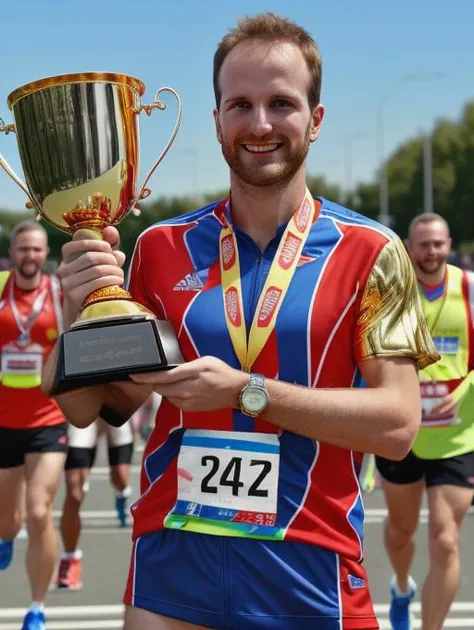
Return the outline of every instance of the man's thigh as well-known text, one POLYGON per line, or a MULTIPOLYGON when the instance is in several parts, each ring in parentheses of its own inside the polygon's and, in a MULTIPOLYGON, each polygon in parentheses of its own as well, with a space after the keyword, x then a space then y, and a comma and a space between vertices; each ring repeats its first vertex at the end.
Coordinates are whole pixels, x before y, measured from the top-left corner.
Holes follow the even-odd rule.
POLYGON ((69 445, 70 448, 83 449, 95 449, 97 444, 99 424, 95 421, 85 428, 80 428, 70 425, 68 429, 69 445))
POLYGON ((136 607, 126 606, 125 613, 125 617, 124 630, 206 630, 205 627, 159 615, 136 607))
POLYGON ((417 529, 421 504, 425 485, 423 463, 410 452, 402 461, 393 461, 382 458, 376 456, 376 465, 381 477, 382 486, 391 524, 403 531, 410 533, 417 529))
POLYGON ((28 451, 25 455, 25 467, 27 511, 40 504, 45 505, 51 505, 56 494, 64 468, 67 450, 67 425, 57 425, 50 427, 44 427, 37 430, 35 437, 30 443, 28 451))
POLYGON ((455 486, 474 490, 474 452, 469 452, 464 454, 452 457, 434 460, 424 460, 426 475, 426 484, 428 488, 436 486, 455 486))
POLYGON ((400 461, 390 460, 376 455, 376 467, 382 479, 394 485, 406 485, 415 483, 424 479, 425 475, 425 460, 416 457, 411 450, 406 457, 400 461))
POLYGON ((25 448, 31 432, 26 429, 20 429, 0 428, 0 536, 10 537, 13 531, 21 525, 24 515, 25 448))
POLYGON ((453 523, 459 528, 467 512, 471 505, 474 493, 474 451, 459 456, 438 460, 428 460, 426 480, 428 491, 428 505, 430 516, 430 530, 433 535, 453 523))
POLYGON ((72 473, 75 471, 89 471, 94 466, 96 455, 96 447, 90 448, 86 448, 69 446, 66 459, 65 466, 66 473, 72 473))
POLYGON ((459 529, 466 514, 471 505, 473 495, 473 491, 467 488, 457 486, 443 485, 428 487, 429 532, 432 537, 438 536, 441 532, 450 530, 454 531, 459 529))
POLYGON ((133 458, 133 443, 118 446, 114 447, 108 447, 108 459, 110 467, 123 466, 130 466, 133 458))
POLYGON ((15 429, 2 427, 0 430, 0 469, 18 468, 23 466, 25 461, 25 452, 30 439, 32 435, 31 429, 15 429))
POLYGON ((25 473, 24 466, 16 466, 18 467, 4 468, 0 468, 0 537, 10 538, 12 534, 20 527, 24 517, 24 493, 25 473))
POLYGON ((118 427, 111 426, 101 419, 100 426, 103 427, 103 432, 106 433, 108 446, 110 448, 126 445, 133 444, 133 438, 132 423, 129 421, 118 427))

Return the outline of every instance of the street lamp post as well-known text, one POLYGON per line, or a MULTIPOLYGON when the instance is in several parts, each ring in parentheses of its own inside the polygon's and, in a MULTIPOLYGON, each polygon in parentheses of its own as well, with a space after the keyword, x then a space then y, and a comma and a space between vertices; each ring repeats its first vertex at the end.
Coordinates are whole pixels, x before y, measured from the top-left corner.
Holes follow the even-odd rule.
POLYGON ((432 140, 431 133, 428 132, 423 135, 424 142, 423 161, 423 171, 424 175, 423 179, 424 191, 424 212, 433 212, 434 208, 433 199, 433 176, 432 153, 432 140))
POLYGON ((344 140, 344 186, 347 196, 347 203, 350 207, 353 201, 352 184, 352 167, 353 161, 352 150, 353 140, 357 138, 366 137, 366 133, 355 131, 345 135, 344 140))
POLYGON ((446 74, 437 72, 427 73, 406 74, 388 86, 382 93, 378 100, 376 116, 377 160, 379 171, 379 206, 380 210, 379 221, 389 227, 391 223, 391 218, 389 208, 389 187, 387 166, 385 158, 384 137, 384 107, 391 96, 403 85, 407 83, 436 80, 446 78, 446 74))

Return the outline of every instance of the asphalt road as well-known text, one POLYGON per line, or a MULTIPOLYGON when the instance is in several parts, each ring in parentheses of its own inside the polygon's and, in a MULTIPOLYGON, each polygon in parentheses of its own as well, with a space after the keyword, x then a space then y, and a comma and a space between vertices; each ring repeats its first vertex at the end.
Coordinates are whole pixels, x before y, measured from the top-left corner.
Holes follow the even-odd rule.
MULTIPOLYGON (((118 529, 114 508, 114 495, 109 483, 104 454, 100 451, 97 465, 91 478, 90 488, 83 509, 84 528, 81 545, 84 554, 83 565, 83 577, 84 587, 82 591, 69 593, 51 591, 47 600, 47 630, 83 630, 122 629, 122 610, 121 600, 127 574, 130 549, 130 529, 118 529)), ((366 564, 377 614, 382 628, 388 628, 388 585, 391 573, 389 564, 383 550, 382 537, 382 526, 385 511, 381 491, 376 491, 365 499, 366 511, 365 548, 366 564)), ((16 542, 14 559, 8 571, 0 574, 0 630, 19 630, 29 599, 28 585, 24 565, 25 560, 26 538, 20 537, 16 542)), ((444 628, 474 628, 474 514, 468 514, 462 534, 462 554, 463 572, 461 588, 444 628)), ((414 578, 421 582, 427 569, 426 519, 422 518, 418 536, 417 556, 413 572, 414 578)), ((136 452, 134 458, 132 485, 136 496, 138 485, 139 462, 142 453, 136 452)), ((59 515, 63 492, 62 488, 55 504, 55 514, 59 515)), ((419 612, 419 604, 415 604, 414 613, 419 612)))

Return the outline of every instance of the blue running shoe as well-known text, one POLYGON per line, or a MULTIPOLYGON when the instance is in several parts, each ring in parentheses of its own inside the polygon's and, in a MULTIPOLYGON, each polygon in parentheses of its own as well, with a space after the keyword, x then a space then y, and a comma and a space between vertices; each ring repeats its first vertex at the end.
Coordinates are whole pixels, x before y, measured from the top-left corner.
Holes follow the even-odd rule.
POLYGON ((43 611, 35 610, 29 610, 26 615, 23 622, 22 630, 46 630, 45 621, 45 616, 43 611))
POLYGON ((13 554, 13 540, 8 540, 0 539, 0 570, 6 570, 9 566, 12 560, 13 554))
POLYGON ((119 523, 119 527, 123 528, 127 526, 127 497, 118 494, 115 498, 115 505, 118 519, 119 523))
POLYGON ((410 610, 410 605, 416 594, 417 586, 414 580, 410 576, 409 581, 409 589, 407 593, 400 593, 397 584, 395 575, 391 580, 390 587, 391 601, 389 615, 392 630, 412 630, 413 625, 410 610))

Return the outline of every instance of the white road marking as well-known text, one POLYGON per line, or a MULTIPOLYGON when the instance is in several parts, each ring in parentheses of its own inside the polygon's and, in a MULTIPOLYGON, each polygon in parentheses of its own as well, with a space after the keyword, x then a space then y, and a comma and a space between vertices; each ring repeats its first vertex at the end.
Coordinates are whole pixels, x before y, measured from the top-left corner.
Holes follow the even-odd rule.
MULTIPOLYGON (((52 606, 46 608, 47 626, 49 630, 121 630, 123 626, 123 619, 124 605, 85 605, 83 606, 52 606)), ((459 616, 468 613, 474 613, 474 601, 462 601, 453 603, 449 617, 445 622, 443 627, 453 629, 474 628, 474 615, 468 616, 459 616)), ((25 616, 25 608, 5 608, 0 610, 0 630, 18 630, 18 621, 25 616)), ((389 603, 381 603, 374 606, 382 630, 390 630, 388 618, 389 603)), ((416 602, 411 606, 414 613, 420 613, 420 603, 416 602)), ((420 619, 415 619, 413 628, 422 628, 420 619)))

